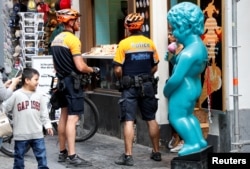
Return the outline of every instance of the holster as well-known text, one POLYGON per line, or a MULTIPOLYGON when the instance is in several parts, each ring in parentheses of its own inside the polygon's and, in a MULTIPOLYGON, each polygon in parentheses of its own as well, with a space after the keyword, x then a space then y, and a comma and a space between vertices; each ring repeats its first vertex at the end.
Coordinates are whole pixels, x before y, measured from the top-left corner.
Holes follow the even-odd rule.
POLYGON ((73 76, 73 80, 74 88, 75 90, 79 90, 81 86, 81 75, 79 75, 72 71, 70 75, 71 75, 72 78, 73 76))
POLYGON ((65 83, 63 79, 58 79, 57 88, 58 91, 63 91, 65 88, 65 83))
POLYGON ((134 83, 135 82, 131 80, 133 79, 129 76, 125 76, 120 79, 116 81, 116 87, 121 93, 123 89, 127 89, 135 85, 133 85, 134 83))
POLYGON ((159 77, 158 76, 154 78, 153 78, 152 82, 154 89, 155 94, 159 93, 157 92, 158 86, 159 77))
POLYGON ((122 88, 127 89, 131 87, 132 85, 132 80, 130 76, 124 76, 123 78, 122 76, 121 82, 122 88))
POLYGON ((78 74, 74 72, 71 72, 70 76, 73 77, 74 89, 77 90, 78 90, 84 86, 90 84, 91 82, 90 76, 87 74, 78 74))

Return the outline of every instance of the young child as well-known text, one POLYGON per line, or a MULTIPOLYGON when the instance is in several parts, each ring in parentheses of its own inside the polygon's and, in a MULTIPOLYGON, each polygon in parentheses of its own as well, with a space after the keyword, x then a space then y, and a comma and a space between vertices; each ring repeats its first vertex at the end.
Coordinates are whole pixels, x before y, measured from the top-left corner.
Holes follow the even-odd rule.
MULTIPOLYGON (((169 40, 168 50, 165 57, 165 60, 170 62, 172 65, 172 70, 176 62, 176 56, 180 53, 183 48, 183 45, 177 42, 176 38, 173 36, 172 32, 169 32, 168 35, 168 42, 169 40)), ((171 125, 172 131, 172 137, 170 141, 169 140, 168 148, 171 150, 169 151, 174 153, 179 151, 183 146, 183 141, 173 127, 171 125)))
POLYGON ((183 45, 177 42, 175 38, 170 31, 168 34, 168 39, 169 43, 168 47, 168 51, 167 51, 164 59, 167 61, 169 61, 173 66, 175 63, 176 55, 178 55, 183 48, 183 45))
POLYGON ((48 114, 46 100, 42 94, 36 91, 38 85, 39 77, 39 72, 32 68, 24 68, 22 75, 22 87, 14 92, 12 96, 7 100, 3 104, 4 112, 13 112, 13 134, 15 142, 15 146, 14 149, 15 153, 14 158, 14 165, 13 169, 24 169, 24 157, 26 148, 29 144, 33 151, 38 163, 38 168, 48 169, 47 164, 46 151, 43 130, 43 126, 46 128, 49 135, 53 135, 52 126, 48 114))

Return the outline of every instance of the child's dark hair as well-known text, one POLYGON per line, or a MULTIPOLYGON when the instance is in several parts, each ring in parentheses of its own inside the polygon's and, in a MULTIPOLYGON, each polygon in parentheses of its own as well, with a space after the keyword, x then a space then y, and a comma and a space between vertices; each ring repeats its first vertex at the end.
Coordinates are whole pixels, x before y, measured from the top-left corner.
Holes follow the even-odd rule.
POLYGON ((40 75, 38 71, 36 69, 32 68, 24 68, 22 74, 22 85, 24 85, 25 81, 25 79, 31 79, 34 75, 38 75, 39 76, 40 75))

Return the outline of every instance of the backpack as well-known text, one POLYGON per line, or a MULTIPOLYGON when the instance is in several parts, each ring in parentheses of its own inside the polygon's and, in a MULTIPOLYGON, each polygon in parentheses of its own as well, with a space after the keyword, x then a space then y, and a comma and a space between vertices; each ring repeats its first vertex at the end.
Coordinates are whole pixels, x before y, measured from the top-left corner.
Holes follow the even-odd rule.
POLYGON ((48 54, 52 54, 51 53, 50 47, 52 42, 57 35, 64 31, 64 25, 62 24, 58 24, 54 31, 52 33, 49 40, 48 47, 48 54))

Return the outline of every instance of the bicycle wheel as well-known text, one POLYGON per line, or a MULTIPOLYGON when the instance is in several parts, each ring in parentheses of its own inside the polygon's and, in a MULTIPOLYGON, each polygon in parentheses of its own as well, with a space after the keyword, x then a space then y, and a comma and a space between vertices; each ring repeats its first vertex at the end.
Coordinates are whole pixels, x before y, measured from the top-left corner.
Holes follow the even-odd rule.
MULTIPOLYGON (((3 138, 3 143, 2 143, 0 151, 6 155, 10 157, 14 157, 14 144, 13 135, 6 137, 3 138)), ((31 146, 28 146, 25 152, 26 153, 29 151, 30 147, 31 146)))
MULTIPOLYGON (((76 142, 78 142, 85 141, 89 139, 96 133, 98 129, 99 117, 99 112, 96 106, 95 105, 89 98, 85 97, 84 100, 84 114, 82 115, 81 116, 76 126, 76 142)), ((51 109, 50 113, 50 117, 52 121, 56 119, 56 111, 53 109, 51 109)), ((57 122, 52 123, 52 124, 55 130, 56 132, 57 130, 57 126, 58 126, 57 122)))
POLYGON ((85 97, 84 100, 84 114, 81 116, 79 121, 77 125, 76 136, 76 141, 79 142, 84 141, 89 139, 97 132, 99 123, 99 112, 96 106, 89 98, 85 97))

